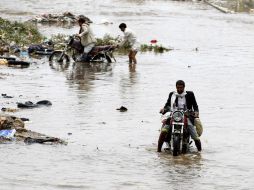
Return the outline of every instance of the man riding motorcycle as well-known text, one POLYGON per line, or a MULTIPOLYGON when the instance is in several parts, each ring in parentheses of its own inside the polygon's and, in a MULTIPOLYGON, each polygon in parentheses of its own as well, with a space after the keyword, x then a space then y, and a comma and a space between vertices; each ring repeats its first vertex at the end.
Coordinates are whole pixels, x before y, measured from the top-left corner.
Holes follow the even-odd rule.
POLYGON ((96 41, 96 40, 92 31, 92 30, 89 25, 89 21, 86 17, 82 16, 80 16, 78 20, 78 23, 80 27, 79 34, 76 35, 80 38, 81 43, 84 48, 84 51, 80 58, 76 61, 85 62, 87 61, 89 52, 92 50, 95 45, 96 41))
MULTIPOLYGON (((185 91, 185 82, 181 80, 176 81, 176 86, 177 92, 170 92, 169 97, 164 107, 160 111, 160 113, 164 114, 169 111, 173 110, 177 107, 179 109, 187 109, 193 111, 194 111, 194 115, 189 117, 188 120, 188 130, 192 138, 195 142, 196 148, 197 146, 198 151, 202 151, 201 142, 194 126, 194 118, 199 116, 199 111, 197 103, 195 97, 194 93, 191 91, 185 91)), ((161 149, 164 142, 168 142, 170 145, 171 135, 171 126, 167 124, 164 124, 161 130, 161 131, 158 142, 158 146, 157 151, 161 153, 161 149)))

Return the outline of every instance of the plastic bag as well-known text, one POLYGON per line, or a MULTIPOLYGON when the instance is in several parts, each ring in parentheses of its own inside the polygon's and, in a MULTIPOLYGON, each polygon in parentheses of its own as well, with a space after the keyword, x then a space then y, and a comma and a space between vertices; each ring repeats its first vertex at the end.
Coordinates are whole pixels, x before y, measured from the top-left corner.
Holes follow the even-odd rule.
POLYGON ((9 138, 13 138, 15 133, 16 133, 16 130, 14 129, 7 129, 5 130, 0 130, 0 137, 9 138))
POLYGON ((196 130, 199 136, 201 136, 203 132, 203 126, 199 118, 195 118, 194 122, 194 126, 196 126, 196 130))

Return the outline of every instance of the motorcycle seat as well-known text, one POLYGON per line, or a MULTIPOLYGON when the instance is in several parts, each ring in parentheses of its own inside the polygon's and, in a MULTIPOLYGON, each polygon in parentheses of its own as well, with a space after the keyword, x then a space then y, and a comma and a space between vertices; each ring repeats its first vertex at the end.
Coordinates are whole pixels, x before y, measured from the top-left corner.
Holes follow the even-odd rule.
POLYGON ((108 50, 113 47, 110 45, 106 45, 104 46, 95 46, 92 50, 92 52, 96 52, 108 50))

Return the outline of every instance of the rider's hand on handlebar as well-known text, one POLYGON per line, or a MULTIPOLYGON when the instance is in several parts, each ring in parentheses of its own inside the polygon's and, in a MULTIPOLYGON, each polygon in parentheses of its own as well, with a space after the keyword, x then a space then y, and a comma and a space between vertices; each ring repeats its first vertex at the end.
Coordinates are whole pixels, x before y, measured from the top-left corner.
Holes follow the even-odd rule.
POLYGON ((80 38, 80 35, 79 34, 75 34, 74 37, 79 38, 80 38))
POLYGON ((163 107, 162 110, 161 108, 159 113, 164 114, 165 111, 163 107))
POLYGON ((199 117, 199 112, 194 112, 194 117, 197 118, 199 117))

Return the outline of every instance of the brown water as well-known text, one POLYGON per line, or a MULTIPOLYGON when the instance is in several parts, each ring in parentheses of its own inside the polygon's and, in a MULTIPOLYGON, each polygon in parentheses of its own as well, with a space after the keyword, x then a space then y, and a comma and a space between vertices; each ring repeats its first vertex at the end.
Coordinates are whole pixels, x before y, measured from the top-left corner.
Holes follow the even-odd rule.
MULTIPOLYGON (((48 12, 62 12, 68 10, 76 14, 86 14, 96 23, 92 25, 97 36, 101 36, 106 33, 121 34, 118 28, 118 23, 125 22, 137 33, 141 43, 147 43, 152 39, 156 39, 165 46, 170 45, 176 49, 168 53, 160 54, 146 53, 137 55, 138 64, 135 70, 129 70, 126 55, 116 55, 117 63, 88 66, 70 64, 68 68, 50 68, 46 59, 38 60, 26 69, 17 69, 1 66, 0 74, 10 74, 0 80, 1 93, 16 96, 9 100, 0 98, 0 105, 6 107, 15 107, 15 102, 31 100, 35 102, 44 99, 52 101, 53 107, 19 111, 16 115, 32 119, 27 124, 27 128, 50 135, 60 137, 69 141, 67 146, 26 145, 25 144, 0 144, 1 156, 0 190, 25 189, 156 189, 254 189, 253 139, 254 131, 253 127, 254 65, 254 17, 246 14, 225 15, 202 3, 163 1, 108 0, 100 1, 76 0, 72 1, 26 0, 0 0, 1 16, 15 20, 25 20, 37 14, 48 12), (186 80, 186 90, 194 90, 200 109, 200 113, 205 129, 202 139, 204 149, 201 154, 196 153, 194 146, 190 154, 174 158, 166 153, 157 154, 156 149, 160 126, 160 116, 158 112, 166 101, 169 91, 174 90, 174 84, 177 79, 186 80), (113 25, 98 25, 102 18, 112 21, 113 25), (122 113, 115 110, 123 104, 129 111, 122 113), (197 46, 199 51, 194 51, 197 46)), ((41 31, 47 35, 58 32, 72 33, 78 29, 59 29, 52 27, 40 27, 41 31)))

